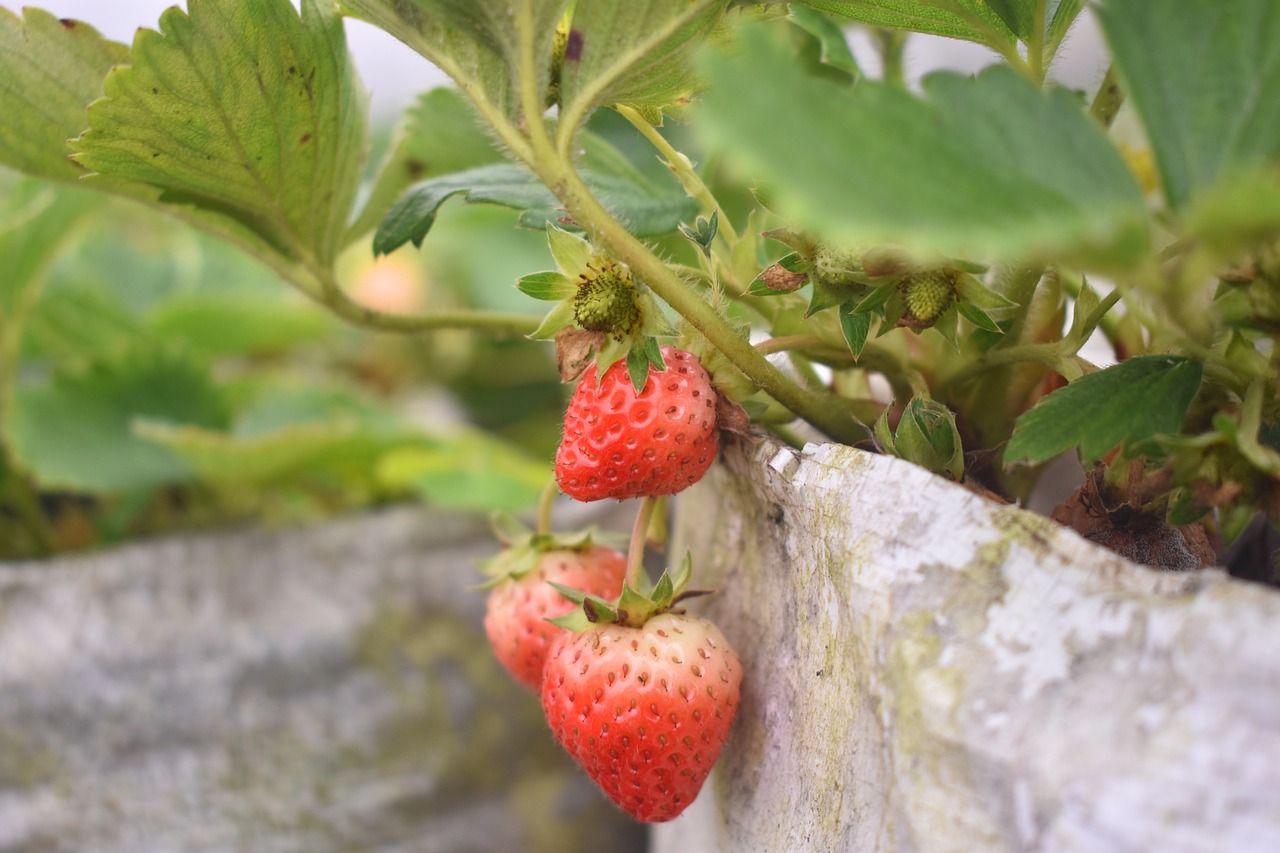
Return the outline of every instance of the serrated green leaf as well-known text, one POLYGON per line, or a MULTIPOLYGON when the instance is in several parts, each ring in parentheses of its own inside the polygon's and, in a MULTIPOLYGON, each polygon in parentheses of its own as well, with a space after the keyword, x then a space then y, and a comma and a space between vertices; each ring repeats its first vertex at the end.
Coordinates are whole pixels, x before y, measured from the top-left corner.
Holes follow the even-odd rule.
POLYGON ((1143 257, 1147 243, 1147 214, 1142 195, 1119 154, 1069 91, 1053 88, 1044 93, 1006 66, 992 67, 973 79, 943 72, 925 78, 923 98, 898 87, 866 81, 851 89, 804 75, 793 63, 787 48, 758 28, 744 28, 740 56, 713 55, 704 66, 712 85, 704 96, 703 128, 711 141, 743 170, 773 186, 777 205, 801 224, 842 243, 896 242, 947 255, 1043 256, 1087 266, 1128 266, 1143 257), (795 155, 798 140, 803 140, 804 156, 795 155))
POLYGON ((545 271, 526 275, 517 281, 517 288, 523 293, 535 299, 543 301, 561 301, 574 295, 577 290, 577 286, 563 274, 556 271, 545 271))
POLYGON ((103 94, 103 82, 111 68, 128 60, 128 47, 105 39, 95 29, 81 22, 60 19, 40 9, 25 7, 21 18, 0 7, 0 116, 0 163, 34 175, 63 180, 77 180, 85 171, 71 161, 67 142, 87 128, 86 106, 103 94))
POLYGON ((840 306, 839 317, 842 332, 845 339, 855 360, 859 358, 869 335, 872 317, 870 313, 855 313, 853 302, 845 302, 840 306))
POLYGON ((1096 460, 1121 444, 1131 447, 1161 435, 1174 435, 1180 430, 1188 408, 1200 385, 1203 367, 1199 362, 1174 356, 1138 356, 1096 373, 1085 375, 1043 398, 1036 406, 1019 417, 1004 455, 1006 465, 1024 461, 1036 464, 1078 445, 1084 461, 1096 460))
MULTIPOLYGON (((558 199, 525 168, 511 164, 496 164, 427 180, 414 185, 392 208, 377 229, 374 240, 374 251, 379 254, 388 253, 409 242, 419 247, 434 223, 439 208, 450 197, 461 194, 468 203, 490 203, 522 210, 521 224, 535 229, 562 219, 558 199)), ((630 177, 583 170, 582 177, 606 206, 621 216, 635 236, 654 236, 671 232, 696 209, 696 203, 686 195, 654 190, 648 182, 637 184, 630 177)))
POLYGON ((1173 207, 1185 207, 1192 197, 1223 177, 1280 160, 1280 6, 1270 0, 1186 0, 1174 10, 1145 0, 1108 0, 1096 9, 1123 87, 1145 127, 1168 200, 1173 207))
POLYGON ((1008 52, 1014 49, 1017 37, 1000 15, 982 0, 953 0, 947 3, 931 2, 924 0, 802 0, 803 5, 840 15, 871 26, 899 29, 965 40, 987 45, 1000 52, 1008 52))
POLYGON ((175 6, 161 16, 161 32, 140 29, 131 52, 132 65, 112 71, 104 83, 107 97, 89 107, 89 130, 73 142, 76 161, 112 184, 121 180, 157 188, 164 203, 192 206, 208 214, 228 218, 260 236, 284 258, 331 263, 340 247, 360 173, 365 135, 365 101, 347 55, 341 19, 326 1, 302 0, 302 15, 286 0, 194 0, 190 16, 175 6))
POLYGON ((156 338, 191 347, 212 356, 261 355, 283 352, 303 344, 322 341, 334 334, 338 327, 332 316, 313 304, 286 298, 255 298, 244 294, 203 291, 172 297, 162 302, 147 318, 147 325, 156 338))
POLYGON ((842 30, 826 15, 814 9, 795 3, 790 6, 789 16, 793 24, 812 35, 818 42, 820 49, 819 59, 825 64, 846 72, 856 79, 863 76, 860 68, 848 45, 847 38, 842 30))
POLYGON ((502 157, 491 136, 480 124, 473 109, 454 88, 440 87, 422 94, 407 111, 393 138, 376 178, 363 203, 359 217, 347 231, 347 243, 373 230, 392 205, 409 186, 428 177, 451 173, 502 161, 502 157))
POLYGON ((723 17, 726 0, 593 0, 576 4, 561 70, 561 114, 580 124, 596 106, 623 103, 661 115, 661 110, 688 95, 694 89, 688 58, 723 17))
POLYGON ((111 359, 95 361, 80 370, 58 374, 49 384, 30 384, 17 388, 6 427, 12 449, 19 462, 45 487, 81 492, 107 494, 155 487, 190 480, 193 471, 178 455, 139 436, 134 429, 143 422, 222 429, 228 425, 226 405, 207 368, 184 355, 139 349, 111 359))

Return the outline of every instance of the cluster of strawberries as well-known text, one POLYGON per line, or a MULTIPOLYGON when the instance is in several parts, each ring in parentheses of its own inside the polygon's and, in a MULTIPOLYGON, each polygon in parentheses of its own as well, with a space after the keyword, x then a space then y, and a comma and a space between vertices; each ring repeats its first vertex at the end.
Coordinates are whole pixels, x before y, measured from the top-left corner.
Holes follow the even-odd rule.
MULTIPOLYGON (((689 566, 650 585, 637 564, 635 542, 631 559, 585 535, 559 536, 526 533, 505 537, 507 547, 494 561, 485 627, 499 661, 519 680, 540 694, 544 711, 555 737, 615 803, 640 821, 665 821, 676 817, 693 801, 718 757, 738 705, 742 670, 737 655, 714 624, 679 609, 689 566)), ((664 369, 652 369, 638 394, 622 361, 598 376, 594 364, 581 376, 569 406, 555 468, 559 488, 578 500, 649 498, 676 493, 700 479, 717 456, 716 395, 707 372, 694 355, 671 347, 662 347, 664 369)))

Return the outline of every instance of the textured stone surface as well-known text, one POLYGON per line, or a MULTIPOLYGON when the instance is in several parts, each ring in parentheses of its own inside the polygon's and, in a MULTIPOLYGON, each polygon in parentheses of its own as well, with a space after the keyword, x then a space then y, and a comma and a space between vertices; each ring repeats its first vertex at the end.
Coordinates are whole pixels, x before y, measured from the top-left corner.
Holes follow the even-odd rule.
POLYGON ((687 814, 655 831, 654 853, 782 851, 1275 851, 1280 842, 1280 594, 1215 572, 1161 574, 1127 562, 1036 515, 991 503, 902 461, 835 446, 812 447, 802 455, 767 443, 753 448, 734 443, 704 482, 682 496, 676 553, 693 550, 697 585, 719 587, 704 608, 741 652, 746 675, 738 721, 710 783, 687 814))
POLYGON ((82 558, 0 566, 0 849, 8 851, 349 851, 579 851, 644 849, 644 833, 601 797, 550 738, 536 701, 491 660, 480 625, 484 596, 466 588, 478 579, 472 560, 494 550, 483 524, 469 517, 400 509, 301 532, 237 533, 147 543, 82 558))

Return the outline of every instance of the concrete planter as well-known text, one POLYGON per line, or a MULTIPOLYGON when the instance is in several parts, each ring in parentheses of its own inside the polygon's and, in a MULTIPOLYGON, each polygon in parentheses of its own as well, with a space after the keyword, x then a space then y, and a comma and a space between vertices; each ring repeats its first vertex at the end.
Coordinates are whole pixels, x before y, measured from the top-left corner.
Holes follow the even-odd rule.
POLYGON ((412 851, 418 853, 641 851, 644 830, 616 811, 568 759, 547 731, 537 701, 494 662, 480 627, 484 597, 466 588, 478 579, 471 560, 495 549, 482 519, 402 508, 302 531, 230 533, 138 544, 109 552, 42 563, 0 565, 0 850, 171 853, 175 851, 412 851))
POLYGON ((719 587, 705 607, 743 654, 745 694, 734 733, 706 790, 684 816, 654 830, 653 853, 1041 850, 1089 851, 1280 850, 1280 594, 1230 577, 1218 571, 1161 574, 1127 562, 1037 515, 992 503, 899 460, 836 446, 812 447, 802 454, 769 443, 731 446, 706 480, 681 497, 676 552, 692 549, 699 585, 719 587))

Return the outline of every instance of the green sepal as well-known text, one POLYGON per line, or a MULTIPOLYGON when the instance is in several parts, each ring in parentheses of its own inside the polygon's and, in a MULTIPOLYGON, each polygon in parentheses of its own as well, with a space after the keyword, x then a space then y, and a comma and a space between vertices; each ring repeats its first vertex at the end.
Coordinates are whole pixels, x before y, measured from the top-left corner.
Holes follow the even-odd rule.
POLYGON ((528 336, 531 340, 546 341, 554 340, 557 333, 574 324, 574 307, 571 300, 561 302, 555 305, 545 317, 538 328, 528 336))
POLYGON ((958 311, 959 315, 963 317, 977 328, 993 333, 1002 334, 1000 327, 984 310, 969 302, 961 301, 954 306, 958 311))
POLYGON ((634 344, 627 354, 627 368, 634 390, 638 396, 643 390, 648 378, 650 367, 655 368, 659 371, 666 371, 666 366, 658 342, 652 337, 646 336, 634 344))
POLYGON ((777 241, 791 248, 804 257, 811 257, 817 248, 817 242, 803 233, 786 227, 763 231, 761 236, 777 241))
POLYGON ((869 313, 857 313, 854 305, 851 301, 841 304, 839 312, 839 318, 842 332, 855 360, 859 358, 869 335, 872 318, 869 313))
POLYGON ((906 304, 900 292, 895 287, 886 301, 882 309, 883 313, 882 321, 876 336, 881 337, 894 329, 906 312, 906 304))
POLYGON ((634 588, 629 584, 624 584, 621 594, 614 608, 615 621, 628 625, 632 619, 641 619, 646 620, 656 611, 656 602, 643 592, 634 588))
POLYGON ((548 221, 547 226, 548 244, 553 257, 559 269, 567 275, 573 275, 577 271, 585 268, 593 256, 590 244, 585 240, 548 221))
POLYGON ((650 337, 663 338, 675 337, 677 332, 651 291, 646 287, 641 287, 637 299, 642 318, 641 333, 650 337))
POLYGON ((819 312, 838 306, 845 301, 842 295, 836 293, 815 280, 812 289, 810 302, 803 317, 808 318, 819 312))
POLYGON ((765 268, 752 282, 746 291, 747 295, 758 296, 775 296, 794 292, 804 286, 808 281, 809 261, 797 252, 792 252, 765 268), (791 278, 783 283, 777 279, 786 279, 788 273, 791 278))
POLYGON ((875 424, 873 432, 877 445, 882 452, 891 455, 896 455, 894 442, 888 419, 893 403, 891 402, 882 412, 875 424))
POLYGON ((936 318, 932 327, 939 334, 959 353, 960 347, 958 337, 958 323, 959 317, 958 304, 953 302, 943 313, 936 318))
POLYGON ((521 292, 535 299, 556 302, 571 298, 575 294, 577 289, 574 283, 563 273, 555 271, 544 271, 530 274, 519 279, 516 286, 521 292))
POLYGON ((620 340, 609 336, 595 352, 596 376, 597 387, 603 381, 603 377, 610 367, 629 356, 631 342, 627 340, 620 340))
POLYGON ((482 590, 492 588, 507 580, 518 580, 535 569, 545 554, 554 551, 587 551, 603 538, 594 528, 564 533, 537 533, 509 512, 496 511, 490 515, 490 527, 504 549, 492 557, 477 562, 478 568, 490 578, 473 588, 482 590))
POLYGON ((598 624, 616 622, 619 613, 610 602, 595 596, 588 595, 572 588, 553 582, 547 582, 566 598, 578 606, 561 617, 546 619, 550 623, 573 632, 585 631, 598 624))
POLYGON ((880 310, 897 291, 897 281, 886 283, 878 286, 855 304, 851 311, 856 314, 863 314, 880 310))
POLYGON ((974 275, 966 271, 955 277, 957 295, 960 300, 974 305, 987 311, 1005 309, 1017 307, 1016 303, 985 285, 974 275))

